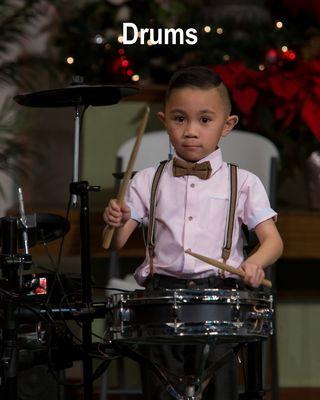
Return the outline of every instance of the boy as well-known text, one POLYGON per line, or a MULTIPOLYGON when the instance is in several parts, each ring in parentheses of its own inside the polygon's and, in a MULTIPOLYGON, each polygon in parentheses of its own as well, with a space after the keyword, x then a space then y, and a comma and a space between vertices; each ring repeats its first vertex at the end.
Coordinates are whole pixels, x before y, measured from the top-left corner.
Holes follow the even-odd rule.
MULTIPOLYGON (((209 288, 238 287, 239 281, 227 273, 222 273, 217 269, 185 253, 186 249, 226 262, 232 266, 241 268, 245 272, 244 282, 255 288, 259 286, 265 275, 264 268, 273 263, 280 257, 283 248, 282 241, 274 223, 276 213, 271 209, 263 185, 255 175, 241 169, 237 169, 237 197, 230 255, 226 256, 223 252, 228 210, 230 184, 228 165, 223 162, 221 151, 218 146, 219 140, 230 132, 238 121, 238 116, 230 115, 231 107, 227 89, 219 77, 209 69, 202 67, 189 67, 175 73, 169 83, 165 100, 164 111, 158 113, 159 119, 163 122, 175 151, 175 158, 165 165, 157 190, 156 217, 154 247, 149 247, 146 259, 135 273, 136 281, 150 290, 165 288, 188 288, 192 287, 209 288), (256 252, 244 260, 241 224, 246 224, 249 229, 254 229, 261 245, 256 252)), ((137 172, 127 192, 126 202, 118 205, 114 199, 110 201, 104 212, 103 218, 106 223, 116 228, 111 248, 120 249, 141 220, 149 215, 151 187, 155 173, 156 167, 137 172)), ((215 396, 220 398, 224 400, 236 398, 234 393, 228 396, 225 392, 215 396)))

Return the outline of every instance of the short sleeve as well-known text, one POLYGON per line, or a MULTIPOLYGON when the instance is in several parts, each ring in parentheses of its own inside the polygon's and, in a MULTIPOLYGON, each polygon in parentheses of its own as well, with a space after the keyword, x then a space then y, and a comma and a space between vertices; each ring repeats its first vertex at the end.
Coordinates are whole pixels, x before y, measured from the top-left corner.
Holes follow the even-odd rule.
POLYGON ((270 203, 265 189, 260 179, 256 176, 254 174, 248 173, 248 176, 243 188, 244 196, 245 194, 244 206, 243 219, 243 223, 247 225, 250 230, 255 228, 259 224, 264 221, 273 218, 276 222, 277 214, 270 206, 270 203))
POLYGON ((140 223, 149 214, 150 192, 151 184, 154 173, 154 168, 148 168, 138 172, 129 183, 125 198, 126 204, 130 207, 131 211, 131 218, 135 220, 140 223))

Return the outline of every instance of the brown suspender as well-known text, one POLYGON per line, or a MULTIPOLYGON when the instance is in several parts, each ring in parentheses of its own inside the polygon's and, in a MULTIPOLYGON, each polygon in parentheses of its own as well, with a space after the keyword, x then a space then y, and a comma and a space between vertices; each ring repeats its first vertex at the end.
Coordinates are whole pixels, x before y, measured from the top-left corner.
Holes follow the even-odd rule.
POLYGON ((222 257, 225 264, 230 255, 231 251, 232 243, 232 239, 234 224, 234 220, 236 207, 237 197, 237 166, 233 164, 228 164, 229 168, 229 175, 230 191, 229 206, 227 220, 227 228, 225 237, 224 246, 222 252, 222 257))
MULTIPOLYGON (((226 227, 225 235, 224 246, 222 250, 222 258, 224 263, 226 263, 230 255, 232 247, 232 240, 234 224, 235 213, 236 209, 237 197, 237 166, 234 164, 228 163, 229 171, 229 179, 230 189, 229 204, 226 227)), ((225 273, 223 270, 219 270, 219 276, 223 278, 225 277, 225 273)))
POLYGON ((156 171, 153 180, 151 189, 150 204, 149 219, 148 223, 147 244, 147 249, 149 257, 150 273, 151 277, 153 274, 153 265, 154 251, 155 243, 154 245, 155 237, 155 220, 156 200, 156 196, 159 183, 160 179, 165 167, 169 160, 161 161, 156 171))
MULTIPOLYGON (((229 170, 230 194, 226 228, 224 246, 222 252, 223 261, 225 264, 230 255, 232 247, 232 239, 237 198, 237 166, 234 164, 228 164, 229 170)), ((155 241, 155 222, 156 200, 157 191, 160 180, 165 167, 169 161, 167 160, 161 162, 157 169, 153 179, 151 190, 149 218, 147 240, 147 249, 149 257, 150 269, 150 275, 153 276, 153 264, 155 241)), ((220 271, 218 275, 224 277, 224 271, 220 271)))

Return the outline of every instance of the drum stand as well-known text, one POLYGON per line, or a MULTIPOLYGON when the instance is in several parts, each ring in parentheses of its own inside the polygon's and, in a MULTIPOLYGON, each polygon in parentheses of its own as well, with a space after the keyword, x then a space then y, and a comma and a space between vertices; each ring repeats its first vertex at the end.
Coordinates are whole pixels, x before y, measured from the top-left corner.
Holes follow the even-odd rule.
POLYGON ((0 369, 1 374, 0 389, 1 398, 8 400, 17 400, 17 375, 19 358, 18 355, 18 329, 19 325, 18 314, 20 305, 19 302, 19 288, 18 269, 21 267, 30 267, 31 263, 31 258, 29 254, 21 255, 17 253, 17 242, 18 238, 17 233, 17 219, 8 217, 1 220, 2 243, 1 264, 2 274, 2 278, 5 282, 7 293, 3 296, 2 301, 4 312, 3 337, 1 360, 0 369))
MULTIPOLYGON (((199 369, 197 376, 193 375, 184 377, 185 383, 185 391, 183 394, 176 389, 174 381, 180 382, 184 378, 175 376, 171 372, 167 371, 164 367, 153 362, 134 346, 122 342, 115 345, 119 353, 129 357, 144 366, 153 371, 165 388, 168 394, 177 400, 201 400, 203 392, 206 388, 214 374, 227 362, 238 353, 243 343, 237 345, 205 370, 204 365, 207 360, 204 359, 202 368, 199 369), (169 375, 174 376, 174 379, 169 379, 169 375)), ((245 392, 239 395, 239 400, 263 400, 265 396, 265 392, 263 388, 262 353, 262 340, 248 343, 248 354, 247 359, 248 379, 245 386, 245 392)), ((203 357, 206 357, 204 349, 203 357)))
MULTIPOLYGON (((117 343, 115 346, 120 353, 131 358, 140 364, 147 367, 149 369, 154 373, 166 389, 167 393, 177 400, 201 400, 203 392, 209 383, 217 370, 218 370, 234 357, 235 357, 242 345, 237 345, 232 349, 227 352, 217 360, 214 361, 209 367, 204 368, 209 356, 208 346, 215 346, 214 340, 210 344, 206 343, 203 347, 203 352, 201 358, 201 365, 195 374, 191 374, 182 376, 178 376, 172 371, 168 371, 164 366, 157 364, 148 357, 146 356, 134 346, 123 343, 117 343), (184 380, 184 393, 177 389, 177 383, 181 384, 184 380), (171 380, 169 377, 171 374, 171 380)), ((148 343, 147 346, 152 345, 148 343)))
POLYGON ((246 383, 246 391, 239 396, 239 400, 263 400, 265 396, 265 392, 263 388, 263 382, 262 359, 263 354, 262 349, 262 340, 256 342, 248 343, 247 367, 248 373, 248 380, 246 383))

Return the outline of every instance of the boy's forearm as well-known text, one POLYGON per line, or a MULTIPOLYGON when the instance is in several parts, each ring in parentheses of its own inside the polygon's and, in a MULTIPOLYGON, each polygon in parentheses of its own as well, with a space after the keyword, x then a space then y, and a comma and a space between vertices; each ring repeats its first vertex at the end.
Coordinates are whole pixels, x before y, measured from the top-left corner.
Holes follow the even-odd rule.
POLYGON ((276 262, 281 255, 283 251, 283 244, 280 236, 276 236, 268 239, 261 243, 259 247, 252 255, 247 258, 247 261, 253 262, 253 263, 257 264, 263 268, 265 268, 271 265, 276 262))
POLYGON ((125 232, 124 227, 120 227, 122 228, 115 228, 115 232, 114 232, 112 240, 110 245, 110 249, 115 250, 119 250, 124 246, 127 241, 129 236, 126 235, 126 230, 125 232))
MULTIPOLYGON (((110 249, 115 250, 120 250, 125 244, 135 228, 138 224, 137 222, 131 219, 125 223, 122 227, 116 228, 115 229, 112 240, 110 244, 110 249)), ((103 237, 107 229, 106 225, 103 232, 103 237)))

